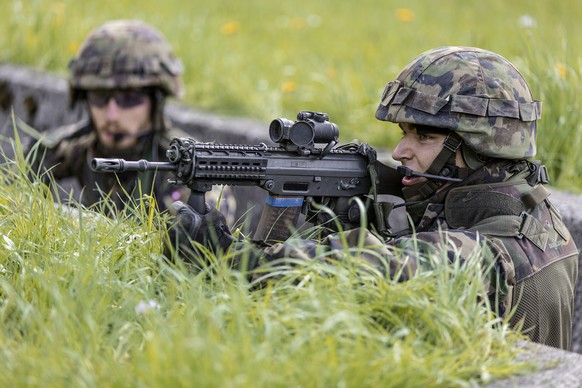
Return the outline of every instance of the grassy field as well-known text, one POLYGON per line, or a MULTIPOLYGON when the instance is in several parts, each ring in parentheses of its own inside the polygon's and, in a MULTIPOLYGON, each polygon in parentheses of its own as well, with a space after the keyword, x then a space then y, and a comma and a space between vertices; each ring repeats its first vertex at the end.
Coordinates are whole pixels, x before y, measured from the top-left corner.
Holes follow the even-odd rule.
POLYGON ((351 259, 333 265, 317 260, 300 264, 279 265, 259 287, 243 273, 232 271, 210 255, 208 267, 197 274, 182 264, 171 264, 162 258, 163 218, 148 211, 145 202, 136 211, 111 219, 87 210, 76 212, 54 206, 46 187, 27 180, 23 159, 0 166, 0 179, 11 184, 0 185, 0 385, 8 387, 31 386, 56 387, 162 387, 257 387, 286 386, 329 387, 380 386, 385 387, 474 386, 533 370, 531 365, 516 361, 518 336, 491 314, 480 279, 483 273, 477 256, 466 265, 448 264, 448 259, 428 258, 424 270, 408 282, 387 281, 380 273, 357 266, 357 252, 345 252, 351 259))
POLYGON ((582 192, 581 178, 582 160, 577 154, 582 144, 580 107, 582 88, 581 74, 582 20, 582 3, 571 1, 548 2, 523 0, 503 1, 446 0, 441 2, 378 0, 343 2, 328 0, 286 2, 262 0, 234 1, 167 0, 162 4, 152 0, 87 2, 81 1, 6 0, 0 3, 0 11, 5 16, 0 27, 0 60, 25 64, 66 75, 68 60, 75 54, 87 33, 102 22, 114 18, 139 18, 156 26, 166 35, 185 64, 186 103, 223 114, 253 117, 267 122, 276 117, 293 118, 299 110, 325 111, 340 126, 341 140, 359 139, 380 147, 393 147, 400 134, 395 126, 377 121, 373 117, 382 89, 409 60, 424 50, 443 45, 464 45, 477 46, 500 53, 516 64, 527 78, 535 96, 544 103, 538 138, 538 157, 549 167, 553 185, 568 190, 582 192))
MULTIPOLYGON (((281 267, 278 280, 256 291, 244 276, 215 261, 198 275, 182 265, 167 263, 162 257, 163 219, 144 208, 113 220, 89 211, 73 214, 54 206, 44 187, 26 180, 23 159, 1 165, 0 171, 0 267, 0 386, 306 386, 313 387, 344 386, 474 386, 532 369, 516 361, 518 335, 494 318, 485 304, 480 280, 483 269, 477 265, 449 266, 435 258, 432 266, 407 283, 396 283, 344 262, 331 267, 319 262, 281 267)), ((580 124, 581 62, 580 53, 582 3, 562 2, 448 0, 444 2, 364 0, 354 2, 329 0, 281 2, 263 0, 233 1, 63 1, 3 0, 0 5, 4 19, 0 26, 0 60, 23 64, 65 75, 68 61, 91 29, 108 19, 133 17, 148 21, 163 31, 185 64, 186 103, 223 114, 248 116, 264 120, 294 116, 299 109, 326 111, 341 128, 342 142, 357 138, 383 148, 394 146, 400 131, 372 118, 382 89, 413 56, 429 48, 449 44, 478 46, 501 53, 521 68, 536 96, 544 102, 544 115, 540 124, 538 157, 550 167, 554 186, 581 192, 578 172, 582 169, 580 124)))

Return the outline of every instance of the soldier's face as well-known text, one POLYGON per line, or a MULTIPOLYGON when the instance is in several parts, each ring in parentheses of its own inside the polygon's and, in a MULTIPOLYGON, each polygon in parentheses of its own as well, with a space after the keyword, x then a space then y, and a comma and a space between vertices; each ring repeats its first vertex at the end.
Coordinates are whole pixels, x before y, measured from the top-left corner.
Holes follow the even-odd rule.
POLYGON ((130 148, 137 144, 140 136, 149 132, 152 126, 151 117, 151 113, 152 105, 151 98, 147 93, 136 90, 127 90, 125 91, 88 91, 87 98, 92 118, 99 140, 103 146, 115 150, 122 150, 130 148))
MULTIPOLYGON (((405 123, 398 124, 402 130, 403 135, 393 152, 392 156, 395 160, 400 161, 402 165, 418 172, 426 172, 441 150, 447 135, 440 133, 430 133, 418 131, 413 124, 405 123)), ((403 186, 412 186, 426 181, 428 178, 411 176, 409 177, 403 177, 402 182, 403 186)), ((462 167, 466 166, 465 165, 459 152, 456 156, 456 165, 462 167)))

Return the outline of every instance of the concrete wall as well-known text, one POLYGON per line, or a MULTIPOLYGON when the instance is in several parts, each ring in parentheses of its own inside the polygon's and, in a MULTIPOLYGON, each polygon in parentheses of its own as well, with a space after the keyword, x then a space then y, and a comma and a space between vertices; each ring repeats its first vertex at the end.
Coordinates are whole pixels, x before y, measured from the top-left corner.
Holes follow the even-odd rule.
MULTIPOLYGON (((550 198, 559 210, 564 221, 568 227, 580 251, 582 251, 582 196, 566 192, 555 190, 551 190, 551 196, 550 198)), ((582 254, 579 257, 579 273, 575 299, 575 308, 573 322, 573 328, 572 351, 582 354, 582 254)))
MULTIPOLYGON (((67 92, 67 83, 63 78, 8 64, 0 65, 0 146, 9 157, 11 150, 10 141, 13 137, 12 114, 37 129, 43 131, 63 124, 77 121, 82 115, 81 111, 68 109, 67 92)), ((269 143, 268 123, 242 118, 228 118, 210 114, 186 106, 170 103, 167 107, 167 114, 174 123, 188 132, 195 138, 222 143, 236 143, 257 144, 261 142, 269 143)), ((581 196, 552 189, 551 198, 559 209, 578 246, 582 248, 582 217, 581 196)), ((579 280, 576 294, 577 306, 574 318, 573 351, 582 354, 582 289, 582 281, 579 280)), ((237 188, 237 198, 241 205, 239 211, 246 211, 250 205, 265 197, 265 193, 261 190, 253 188, 237 188)), ((257 219, 261 209, 254 209, 253 218, 257 219)))

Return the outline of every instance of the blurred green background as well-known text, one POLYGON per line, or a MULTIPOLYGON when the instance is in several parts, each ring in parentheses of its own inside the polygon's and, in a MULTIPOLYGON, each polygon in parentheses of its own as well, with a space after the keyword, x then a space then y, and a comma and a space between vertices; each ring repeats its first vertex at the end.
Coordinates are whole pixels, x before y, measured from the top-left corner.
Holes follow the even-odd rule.
POLYGON ((579 105, 581 93, 582 1, 484 1, 462 0, 424 1, 367 0, 353 1, 313 0, 284 1, 248 0, 131 1, 127 0, 91 2, 79 1, 5 0, 0 3, 0 11, 4 16, 0 29, 0 60, 24 64, 63 75, 67 75, 67 64, 89 32, 104 21, 116 18, 137 18, 152 24, 164 33, 185 65, 186 104, 221 114, 252 117, 268 122, 275 117, 294 118, 299 109, 328 112, 331 120, 339 125, 342 142, 358 139, 380 147, 393 148, 401 133, 394 126, 374 120, 374 113, 382 88, 416 55, 430 48, 445 45, 469 45, 495 51, 512 61, 522 72, 530 84, 535 97, 543 101, 543 117, 539 125, 537 157, 549 167, 553 185, 572 191, 582 191, 582 182, 577 173, 582 167, 578 152, 582 145, 579 105))

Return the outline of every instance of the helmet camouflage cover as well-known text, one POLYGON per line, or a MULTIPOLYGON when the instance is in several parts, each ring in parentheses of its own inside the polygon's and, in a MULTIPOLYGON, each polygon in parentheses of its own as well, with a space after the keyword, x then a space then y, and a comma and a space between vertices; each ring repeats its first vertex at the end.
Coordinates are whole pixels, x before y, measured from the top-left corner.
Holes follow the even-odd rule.
POLYGON ((457 133, 468 147, 479 154, 491 157, 510 159, 530 158, 536 154, 536 122, 541 116, 541 102, 533 99, 526 81, 514 65, 500 55, 478 48, 449 46, 434 49, 424 52, 411 61, 399 74, 396 80, 387 84, 376 112, 376 119, 398 123, 409 123, 449 129, 457 133))
POLYGON ((115 20, 104 24, 93 30, 85 40, 76 56, 68 63, 71 74, 69 82, 72 91, 96 89, 159 87, 166 95, 180 97, 183 93, 183 87, 180 75, 183 70, 182 62, 174 55, 171 47, 160 32, 154 28, 140 21, 134 20, 115 20))

